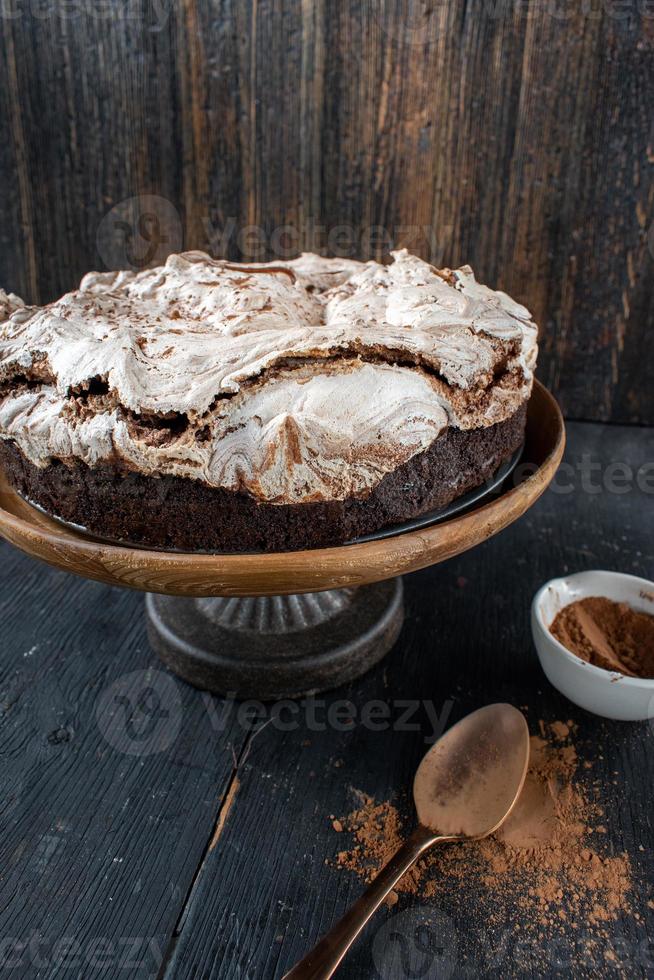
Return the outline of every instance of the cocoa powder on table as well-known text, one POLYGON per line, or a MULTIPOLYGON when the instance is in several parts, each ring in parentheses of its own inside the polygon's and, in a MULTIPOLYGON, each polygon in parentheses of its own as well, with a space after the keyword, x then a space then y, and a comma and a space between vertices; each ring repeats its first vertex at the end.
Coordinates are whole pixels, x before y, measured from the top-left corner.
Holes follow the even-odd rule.
MULTIPOLYGON (((630 911, 631 871, 627 853, 610 853, 601 839, 606 830, 601 824, 602 810, 575 778, 578 762, 575 746, 568 740, 574 729, 572 722, 556 722, 547 727, 541 722, 541 735, 532 737, 530 766, 523 793, 514 810, 497 834, 481 841, 436 847, 410 870, 397 885, 397 891, 438 901, 438 895, 472 887, 487 924, 512 919, 521 936, 542 940, 565 929, 594 929, 603 936, 602 925, 630 911), (506 914, 517 910, 518 918, 506 914)), ((336 865, 369 881, 399 848, 411 827, 404 827, 398 807, 390 801, 378 802, 363 793, 357 793, 361 805, 337 822, 348 837, 348 846, 337 854, 336 865)), ((392 892, 388 904, 395 904, 398 896, 392 892)))

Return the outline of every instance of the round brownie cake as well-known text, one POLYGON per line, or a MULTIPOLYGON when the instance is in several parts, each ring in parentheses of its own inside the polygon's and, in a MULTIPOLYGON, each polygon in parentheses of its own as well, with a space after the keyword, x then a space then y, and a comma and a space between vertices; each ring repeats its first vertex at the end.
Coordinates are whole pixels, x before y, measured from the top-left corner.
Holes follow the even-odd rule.
POLYGON ((77 290, 44 307, 30 307, 0 291, 0 464, 18 492, 52 514, 106 538, 184 550, 279 551, 338 544, 439 507, 488 479, 522 443, 537 351, 537 329, 527 310, 504 294, 477 283, 470 267, 439 270, 403 250, 387 265, 332 259, 306 254, 291 262, 245 265, 216 260, 199 251, 170 256, 164 266, 140 272, 88 273, 77 290))

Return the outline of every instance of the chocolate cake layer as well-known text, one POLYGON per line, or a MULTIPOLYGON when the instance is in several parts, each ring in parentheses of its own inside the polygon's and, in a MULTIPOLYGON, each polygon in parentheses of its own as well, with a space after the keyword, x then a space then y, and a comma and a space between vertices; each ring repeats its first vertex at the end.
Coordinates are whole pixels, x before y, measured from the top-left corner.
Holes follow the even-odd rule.
POLYGON ((91 467, 79 460, 56 460, 44 467, 35 466, 11 440, 0 441, 0 463, 15 489, 53 515, 83 526, 98 536, 149 546, 193 551, 266 552, 296 550, 336 545, 449 504, 452 500, 487 480, 522 445, 527 407, 523 404, 511 417, 493 425, 469 431, 448 427, 430 446, 385 476, 366 496, 298 504, 273 504, 260 502, 248 493, 209 486, 197 480, 168 475, 159 477, 121 470, 104 462, 91 467))

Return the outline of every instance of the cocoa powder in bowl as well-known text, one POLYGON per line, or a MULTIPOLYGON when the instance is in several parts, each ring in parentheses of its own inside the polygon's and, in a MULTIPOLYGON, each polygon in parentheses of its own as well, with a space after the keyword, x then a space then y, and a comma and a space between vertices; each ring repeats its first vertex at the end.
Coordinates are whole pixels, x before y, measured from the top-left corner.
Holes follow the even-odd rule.
POLYGON ((654 616, 634 609, 625 602, 617 602, 604 597, 588 597, 573 602, 559 611, 550 627, 550 632, 564 646, 578 657, 600 668, 634 677, 654 679, 654 616))

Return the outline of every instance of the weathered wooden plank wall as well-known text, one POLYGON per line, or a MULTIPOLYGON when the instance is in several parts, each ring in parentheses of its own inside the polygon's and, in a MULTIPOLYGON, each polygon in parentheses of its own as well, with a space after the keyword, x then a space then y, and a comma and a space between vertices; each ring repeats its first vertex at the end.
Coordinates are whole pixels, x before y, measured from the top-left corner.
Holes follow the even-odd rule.
MULTIPOLYGON (((148 255, 148 242, 123 236, 136 214, 125 204, 102 226, 106 212, 132 196, 157 195, 139 208, 160 218, 158 257, 179 246, 256 259, 307 246, 365 256, 386 252, 390 240, 447 265, 469 260, 483 280, 503 287, 530 306, 543 327, 542 379, 555 388, 567 413, 574 417, 654 423, 654 387, 650 382, 654 307, 654 179, 654 8, 643 0, 435 0, 152 0, 66 0, 4 0, 0 12, 0 282, 34 302, 69 289, 87 269, 148 255)), ((144 219, 142 234, 158 243, 156 224, 144 219)))

